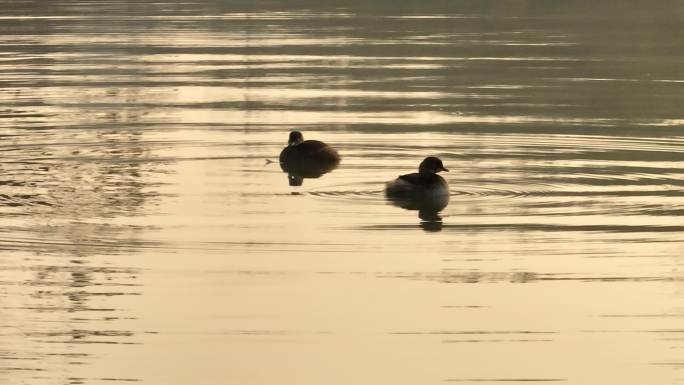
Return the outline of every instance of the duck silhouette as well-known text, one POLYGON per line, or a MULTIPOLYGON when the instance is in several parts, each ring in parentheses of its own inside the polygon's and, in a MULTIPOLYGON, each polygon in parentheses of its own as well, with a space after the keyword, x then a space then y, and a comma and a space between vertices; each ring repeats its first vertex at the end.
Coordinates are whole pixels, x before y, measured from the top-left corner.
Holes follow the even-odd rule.
POLYGON ((440 231, 442 227, 442 218, 437 214, 449 204, 449 189, 447 181, 436 173, 447 170, 438 157, 428 156, 420 164, 418 173, 405 174, 386 184, 385 191, 386 198, 394 205, 409 210, 417 210, 421 223, 421 227, 427 231, 440 231))
POLYGON ((304 140, 302 133, 298 131, 293 131, 289 133, 288 145, 281 152, 279 158, 281 169, 288 174, 288 181, 291 186, 302 186, 304 178, 317 178, 333 170, 338 166, 341 159, 337 151, 325 143, 317 140, 304 140))
POLYGON ((411 197, 425 199, 436 198, 449 195, 448 183, 440 176, 436 174, 441 171, 448 171, 439 158, 432 156, 428 156, 419 164, 419 173, 414 173, 402 175, 387 184, 385 189, 387 197, 411 197))

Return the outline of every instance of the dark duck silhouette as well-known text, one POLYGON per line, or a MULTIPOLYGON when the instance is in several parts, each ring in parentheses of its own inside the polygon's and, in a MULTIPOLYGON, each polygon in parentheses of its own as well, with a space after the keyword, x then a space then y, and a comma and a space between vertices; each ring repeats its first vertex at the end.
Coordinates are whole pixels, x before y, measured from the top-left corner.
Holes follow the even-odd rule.
POLYGON ((303 178, 317 178, 331 171, 337 167, 341 159, 338 153, 331 147, 325 143, 317 140, 304 140, 302 133, 298 131, 293 131, 289 133, 288 146, 283 149, 280 154, 279 159, 282 170, 288 173, 289 184, 293 186, 300 186, 303 182, 303 178))
POLYGON ((440 231, 442 227, 442 218, 437 214, 449 204, 449 188, 446 180, 436 173, 447 170, 439 158, 430 156, 424 159, 419 166, 419 172, 402 175, 386 184, 385 195, 393 205, 409 210, 417 210, 421 223, 421 227, 427 231, 440 231))
POLYGON ((386 184, 386 195, 389 197, 410 197, 427 199, 445 196, 449 195, 448 183, 440 176, 436 174, 441 171, 449 171, 443 165, 442 161, 436 157, 431 156, 424 159, 420 164, 418 173, 405 174, 386 184))

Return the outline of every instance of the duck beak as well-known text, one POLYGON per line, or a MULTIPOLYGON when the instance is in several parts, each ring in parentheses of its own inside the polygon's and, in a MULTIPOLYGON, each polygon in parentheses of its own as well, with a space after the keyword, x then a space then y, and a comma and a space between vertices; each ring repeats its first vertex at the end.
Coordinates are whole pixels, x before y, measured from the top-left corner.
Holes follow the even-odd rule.
POLYGON ((438 171, 443 171, 448 172, 450 171, 446 168, 444 167, 440 167, 442 168, 438 171))

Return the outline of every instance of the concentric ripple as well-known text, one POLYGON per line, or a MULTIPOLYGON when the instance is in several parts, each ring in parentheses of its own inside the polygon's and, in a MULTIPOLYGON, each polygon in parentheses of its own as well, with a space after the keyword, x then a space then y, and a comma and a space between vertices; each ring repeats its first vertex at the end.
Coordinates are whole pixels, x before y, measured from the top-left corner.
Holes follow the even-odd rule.
POLYGON ((0 292, 0 382, 37 385, 130 383, 247 384, 411 384, 541 382, 641 385, 681 383, 682 319, 681 261, 684 202, 682 2, 593 2, 590 12, 582 1, 300 1, 0 0, 0 292), (451 171, 443 174, 452 188, 448 205, 388 204, 383 192, 385 182, 410 172, 428 155, 439 156, 451 171), (292 180, 274 163, 293 129, 334 146, 342 156, 340 167, 318 178, 292 180))
POLYGON ((427 154, 439 155, 452 172, 442 174, 450 184, 451 202, 445 213, 462 213, 467 211, 471 217, 485 216, 490 218, 500 216, 531 217, 533 222, 546 222, 543 218, 587 216, 587 222, 597 217, 643 216, 643 221, 661 221, 668 216, 673 220, 684 211, 684 154, 682 137, 649 138, 594 135, 576 135, 433 133, 428 137, 421 133, 406 133, 390 143, 381 135, 348 133, 335 137, 345 159, 339 169, 326 178, 331 181, 348 179, 348 183, 323 184, 307 191, 311 197, 348 202, 352 204, 377 203, 383 199, 384 184, 403 172, 408 172, 427 154))

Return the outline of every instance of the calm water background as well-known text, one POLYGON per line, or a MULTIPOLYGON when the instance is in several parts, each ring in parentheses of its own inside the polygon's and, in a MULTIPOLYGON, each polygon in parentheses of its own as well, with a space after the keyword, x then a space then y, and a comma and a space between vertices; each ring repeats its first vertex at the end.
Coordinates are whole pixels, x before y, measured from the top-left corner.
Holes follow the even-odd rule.
POLYGON ((121 1, 0 1, 0 216, 0 383, 15 384, 330 384, 548 383, 591 384, 684 384, 683 215, 684 211, 684 6, 681 2, 483 1, 348 4, 333 2, 139 2, 121 1), (439 155, 450 169, 451 203, 438 217, 425 218, 385 202, 382 183, 414 169, 425 155, 439 155), (274 161, 293 128, 334 145, 344 158, 338 170, 294 188, 274 161))

